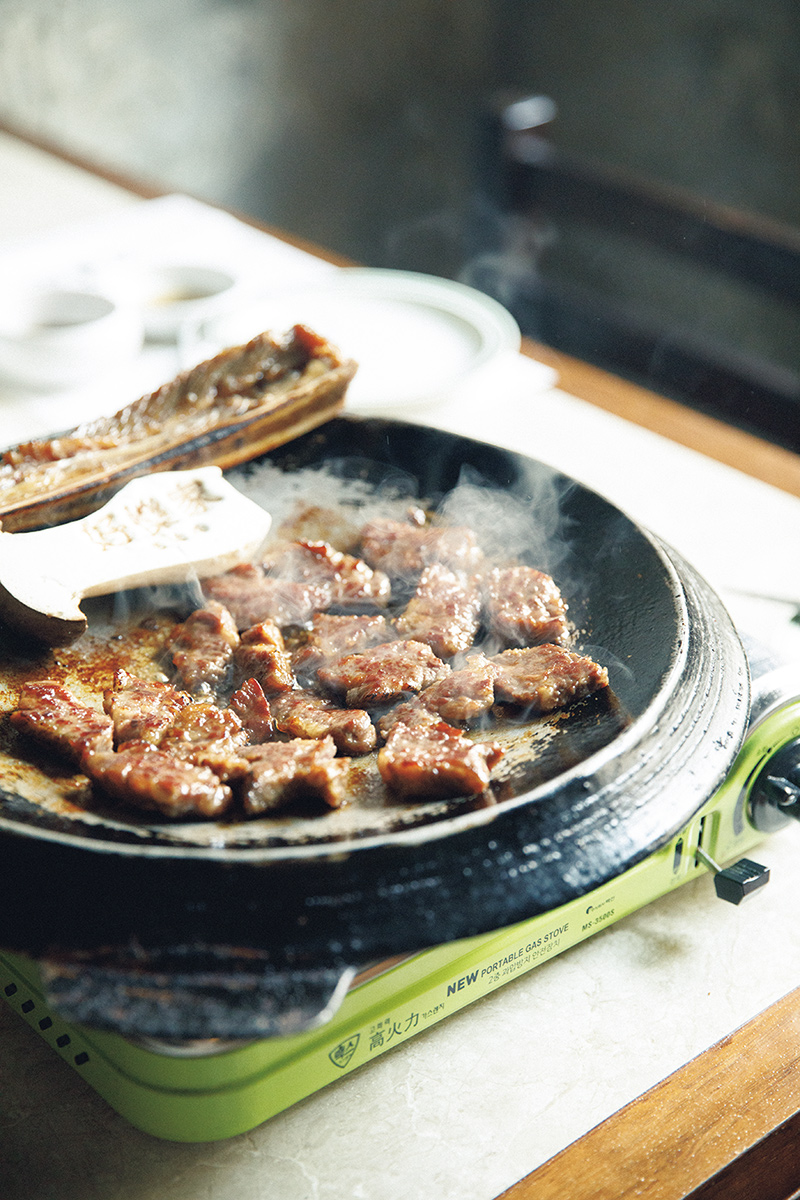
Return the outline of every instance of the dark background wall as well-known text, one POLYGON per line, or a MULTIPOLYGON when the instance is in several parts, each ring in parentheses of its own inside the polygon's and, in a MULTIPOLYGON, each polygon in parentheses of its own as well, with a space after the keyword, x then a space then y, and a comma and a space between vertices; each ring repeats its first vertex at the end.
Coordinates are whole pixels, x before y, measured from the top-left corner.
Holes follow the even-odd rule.
POLYGON ((800 335, 796 307, 740 287, 715 271, 577 222, 521 238, 487 199, 480 147, 485 115, 501 91, 546 93, 558 106, 549 134, 557 147, 688 191, 702 202, 730 205, 800 229, 800 5, 791 0, 673 0, 655 5, 629 0, 392 0, 136 0, 0 0, 0 121, 49 138, 103 163, 247 212, 370 265, 424 270, 481 283, 487 257, 513 276, 529 269, 593 290, 667 325, 683 326, 793 373, 800 373, 800 335))

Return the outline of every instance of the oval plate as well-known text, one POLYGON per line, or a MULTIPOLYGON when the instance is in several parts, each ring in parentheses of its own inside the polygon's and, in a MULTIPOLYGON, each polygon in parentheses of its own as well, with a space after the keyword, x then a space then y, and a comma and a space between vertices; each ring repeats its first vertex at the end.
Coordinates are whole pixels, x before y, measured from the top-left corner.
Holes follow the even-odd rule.
MULTIPOLYGON (((326 336, 344 354, 359 362, 358 373, 348 389, 347 409, 359 410, 378 408, 406 409, 436 402, 503 353, 518 351, 521 343, 520 327, 502 305, 475 289, 453 281, 422 274, 392 270, 342 268, 317 284, 256 299, 250 305, 206 323, 200 332, 201 350, 236 344, 265 329, 284 330, 297 323, 326 331, 326 336)), ((199 348, 188 345, 183 350, 187 360, 196 359, 199 348)))

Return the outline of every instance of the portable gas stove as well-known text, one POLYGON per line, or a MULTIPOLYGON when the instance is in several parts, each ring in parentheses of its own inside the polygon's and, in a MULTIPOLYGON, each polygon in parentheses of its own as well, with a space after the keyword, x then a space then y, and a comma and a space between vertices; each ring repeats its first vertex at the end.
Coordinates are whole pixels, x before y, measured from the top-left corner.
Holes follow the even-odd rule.
POLYGON ((609 882, 556 909, 502 929, 378 964, 354 976, 335 1015, 300 1035, 239 1043, 215 1039, 171 1042, 154 1038, 135 1039, 68 1023, 48 1007, 35 966, 16 954, 0 954, 0 986, 7 1003, 122 1116, 136 1127, 159 1138, 187 1142, 219 1140, 243 1133, 619 920, 682 885, 711 871, 718 897, 737 904, 768 883, 769 870, 744 855, 762 840, 800 814, 800 698, 791 694, 790 672, 763 660, 750 648, 754 696, 748 735, 723 785, 668 844, 609 882))

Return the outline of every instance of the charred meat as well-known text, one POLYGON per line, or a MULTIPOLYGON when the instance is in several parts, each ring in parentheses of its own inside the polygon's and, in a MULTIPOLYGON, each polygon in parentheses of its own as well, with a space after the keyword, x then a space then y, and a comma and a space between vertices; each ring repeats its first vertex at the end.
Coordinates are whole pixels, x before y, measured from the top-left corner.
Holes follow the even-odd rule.
POLYGON ((450 668, 437 657, 427 644, 411 640, 394 640, 361 652, 346 654, 319 669, 318 676, 323 685, 336 692, 345 694, 348 706, 370 709, 397 700, 406 694, 417 693, 448 673, 450 668))
POLYGON ((238 631, 230 612, 217 601, 209 600, 205 607, 194 611, 182 625, 177 626, 173 633, 171 651, 178 685, 191 693, 216 693, 227 685, 233 665, 234 652, 239 643, 238 631))
POLYGON ((481 599, 476 580, 439 562, 424 568, 415 592, 396 624, 397 631, 403 636, 427 643, 439 658, 450 658, 471 646, 480 625, 481 599))
POLYGON ((87 752, 113 749, 113 722, 108 716, 78 702, 70 692, 56 681, 45 680, 25 684, 21 690, 16 711, 11 714, 11 722, 18 730, 33 737, 77 765, 87 752))
POLYGON ((608 686, 608 671, 589 658, 555 645, 542 645, 523 649, 509 649, 493 657, 492 661, 497 668, 495 683, 495 694, 498 699, 542 713, 565 707, 573 702, 608 686))
POLYGON ((494 568, 486 573, 483 583, 486 618, 489 627, 506 645, 527 646, 542 643, 562 643, 568 638, 567 606, 554 580, 543 572, 524 564, 494 568))
POLYGON ((378 769, 384 781, 391 790, 406 796, 451 796, 480 794, 488 787, 493 766, 499 761, 502 751, 496 743, 473 742, 459 730, 430 715, 419 714, 412 724, 399 722, 393 726, 385 744, 378 753, 378 769))

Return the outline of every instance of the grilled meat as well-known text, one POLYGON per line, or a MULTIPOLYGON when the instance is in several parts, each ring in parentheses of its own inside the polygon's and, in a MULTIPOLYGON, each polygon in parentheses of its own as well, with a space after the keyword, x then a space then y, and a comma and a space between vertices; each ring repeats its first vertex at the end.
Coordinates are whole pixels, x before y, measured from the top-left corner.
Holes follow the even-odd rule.
POLYGON ((108 716, 78 702, 70 692, 56 681, 46 680, 24 684, 21 690, 17 710, 12 713, 10 719, 15 728, 35 738, 72 762, 78 764, 86 752, 94 750, 109 750, 113 748, 113 722, 108 716))
POLYGON ((150 471, 215 463, 228 466, 265 451, 321 423, 340 409, 356 367, 320 336, 298 324, 278 339, 264 332, 245 345, 229 349, 191 369, 114 414, 80 426, 61 437, 22 444, 7 450, 0 458, 0 518, 7 533, 81 516, 93 509, 114 485, 150 471))
POLYGON ((561 644, 568 638, 567 606, 554 580, 543 572, 524 564, 493 568, 487 572, 483 581, 485 610, 487 626, 509 646, 527 646, 544 642, 561 644))
POLYGON ((260 684, 255 679, 249 678, 230 697, 230 707, 239 718, 251 743, 259 743, 272 739, 275 729, 269 703, 260 684))
POLYGON ((310 630, 303 645, 293 654, 292 665, 296 677, 313 680, 319 667, 331 660, 350 652, 360 651, 395 638, 394 630, 384 615, 368 615, 319 613, 314 616, 310 630))
POLYGON ((448 526, 433 526, 413 521, 404 522, 388 518, 376 518, 363 528, 361 536, 361 551, 364 558, 370 565, 383 571, 393 578, 411 580, 419 576, 426 566, 440 563, 454 570, 474 571, 484 558, 474 531, 466 527, 448 526))
POLYGON ((374 749, 377 742, 376 730, 366 710, 349 707, 342 708, 327 698, 305 689, 294 689, 275 697, 270 702, 271 712, 278 730, 296 737, 317 738, 331 736, 338 750, 344 754, 357 755, 365 754, 374 749))
POLYGON ((209 767, 222 780, 228 782, 243 773, 243 766, 237 752, 248 741, 248 734, 236 712, 230 708, 222 709, 207 701, 196 701, 184 707, 171 725, 163 734, 157 747, 161 750, 199 766, 209 767))
POLYGON ((468 724, 480 719, 490 710, 494 702, 494 681, 499 669, 482 654, 477 653, 467 657, 465 665, 452 671, 441 679, 422 690, 415 698, 401 703, 379 719, 378 726, 384 737, 398 721, 411 722, 421 710, 451 724, 468 724))
POLYGON ((271 621, 280 626, 306 624, 318 608, 327 606, 328 593, 317 585, 268 575, 261 564, 242 564, 221 575, 205 579, 202 585, 205 596, 220 603, 229 609, 239 630, 243 630, 264 621, 271 621))
POLYGON ((240 641, 236 625, 230 612, 217 601, 209 600, 204 608, 194 610, 182 625, 176 626, 172 640, 172 661, 179 686, 192 693, 217 693, 228 684, 233 664, 234 652, 240 641))
POLYGON ((381 606, 388 602, 391 591, 390 581, 384 572, 372 569, 364 560, 334 549, 328 542, 301 540, 280 547, 262 564, 269 576, 301 583, 318 590, 314 605, 316 609, 322 610, 332 606, 367 602, 381 606))
POLYGON ((267 696, 289 690, 294 686, 294 678, 291 667, 291 659, 280 630, 273 622, 266 620, 244 631, 234 656, 237 673, 241 679, 255 679, 267 696))
POLYGON ((361 559, 324 541, 281 541, 258 564, 242 566, 205 582, 206 602, 173 630, 165 650, 174 668, 174 683, 142 679, 121 668, 103 694, 104 714, 82 706, 54 680, 25 687, 11 723, 78 763, 101 792, 121 803, 172 818, 252 817, 282 810, 309 797, 323 801, 319 811, 342 805, 355 764, 398 796, 424 798, 482 795, 503 752, 498 743, 467 734, 463 727, 500 720, 506 705, 537 715, 562 708, 608 685, 607 670, 561 644, 567 637, 566 604, 551 576, 524 564, 484 567, 475 535, 465 527, 430 526, 420 515, 407 521, 373 520, 363 528, 361 559), (366 605, 383 611, 329 612, 330 607, 366 605), (511 647, 489 657, 500 641, 511 647), (374 759, 364 759, 384 740, 374 759))
POLYGON ((414 595, 396 622, 398 634, 428 644, 439 658, 449 658, 471 646, 480 625, 481 598, 475 579, 455 571, 438 562, 424 568, 414 595))
POLYGON ((339 693, 344 692, 348 706, 369 709, 394 701, 407 694, 420 691, 448 673, 450 668, 440 660, 426 644, 412 640, 394 640, 363 651, 346 654, 319 669, 318 676, 323 685, 339 693))
POLYGON ((113 722, 114 742, 118 746, 127 742, 142 740, 154 745, 158 743, 165 730, 173 723, 182 708, 191 702, 191 696, 166 682, 145 680, 134 676, 122 668, 115 672, 112 688, 105 690, 103 698, 104 709, 113 722))
POLYGON ((497 668, 495 683, 495 694, 498 699, 542 713, 565 707, 569 704, 607 686, 608 671, 590 659, 559 646, 547 644, 523 649, 509 649, 495 656, 491 660, 497 668))
POLYGON ((390 789, 405 796, 451 796, 480 794, 488 787, 492 770, 503 753, 495 742, 480 743, 472 741, 459 730, 421 710, 410 724, 399 722, 392 727, 386 743, 378 752, 377 765, 382 778, 390 789))
POLYGON ((316 740, 298 738, 285 742, 269 742, 243 750, 243 757, 248 764, 248 773, 243 783, 241 795, 246 815, 256 816, 282 808, 299 800, 310 798, 320 800, 329 808, 338 808, 346 799, 346 777, 350 762, 345 758, 336 758, 336 748, 331 736, 316 740))
POLYGON ((217 774, 207 766, 200 766, 143 742, 132 742, 115 752, 89 752, 82 757, 82 768, 94 784, 111 798, 147 811, 155 811, 169 818, 203 817, 207 819, 220 817, 229 810, 233 802, 233 793, 228 785, 221 782, 217 774))

